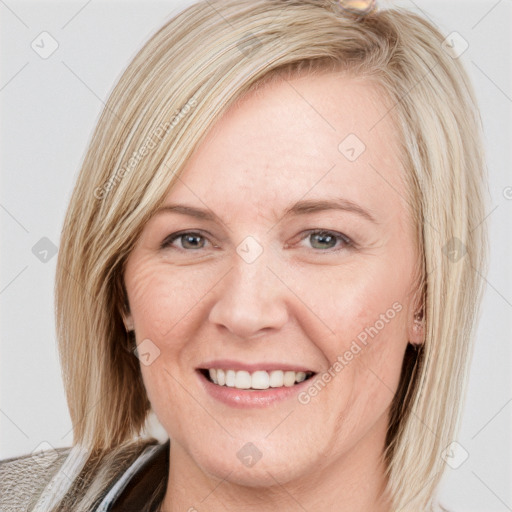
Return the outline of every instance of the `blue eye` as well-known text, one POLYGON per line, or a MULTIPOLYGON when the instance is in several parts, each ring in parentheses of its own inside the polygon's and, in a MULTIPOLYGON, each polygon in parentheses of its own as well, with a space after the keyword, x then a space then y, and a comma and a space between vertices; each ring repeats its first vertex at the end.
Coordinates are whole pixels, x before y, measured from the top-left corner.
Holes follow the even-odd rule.
POLYGON ((308 233, 303 239, 309 239, 311 245, 314 249, 327 250, 335 248, 338 244, 341 246, 334 250, 340 249, 344 247, 350 246, 352 243, 350 239, 341 233, 331 231, 323 230, 313 230, 308 233))
POLYGON ((180 241, 179 249, 188 250, 196 250, 204 248, 206 243, 206 238, 199 233, 195 232, 184 232, 180 233, 176 233, 169 236, 162 242, 161 249, 173 246, 174 242, 178 240, 180 241))

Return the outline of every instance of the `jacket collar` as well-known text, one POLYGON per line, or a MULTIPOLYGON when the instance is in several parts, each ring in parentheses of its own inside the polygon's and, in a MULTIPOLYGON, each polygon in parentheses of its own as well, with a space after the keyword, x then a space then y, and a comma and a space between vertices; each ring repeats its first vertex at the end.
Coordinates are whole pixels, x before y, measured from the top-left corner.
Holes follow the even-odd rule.
POLYGON ((126 470, 118 476, 96 509, 96 512, 156 512, 164 497, 166 490, 169 468, 170 440, 162 444, 148 446, 126 470))

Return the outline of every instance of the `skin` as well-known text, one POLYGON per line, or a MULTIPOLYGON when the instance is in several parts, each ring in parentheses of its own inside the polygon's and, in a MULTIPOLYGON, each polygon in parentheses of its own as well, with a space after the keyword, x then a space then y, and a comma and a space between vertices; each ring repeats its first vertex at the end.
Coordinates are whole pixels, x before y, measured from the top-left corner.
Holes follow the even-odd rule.
POLYGON ((324 73, 276 81, 247 96, 220 119, 193 156, 164 204, 178 203, 212 211, 218 218, 209 221, 166 210, 152 216, 128 259, 124 278, 131 312, 124 318, 128 328, 135 328, 137 343, 149 338, 161 352, 149 366, 142 365, 143 379, 154 410, 171 439, 170 473, 163 511, 263 510, 390 511, 390 502, 384 493, 386 481, 382 459, 390 405, 398 384, 406 342, 421 343, 422 333, 415 327, 417 254, 414 232, 403 183, 397 135, 385 96, 373 82, 333 73, 324 73), (195 369, 208 360, 226 358, 244 362, 273 361, 304 365, 322 375, 349 349, 355 338, 396 304, 401 308, 329 383, 305 405, 294 397, 262 409, 236 409, 215 400, 201 386, 195 369), (300 200, 323 200, 342 197, 373 217, 373 222, 357 211, 336 209, 285 215, 286 210, 300 200), (337 147, 352 132, 367 146, 364 152, 351 163, 337 147), (249 264, 235 250, 248 235, 257 240, 264 252, 249 264), (241 463, 236 454, 248 441, 254 444, 263 456, 250 468, 241 463), (183 229, 199 233, 192 246, 179 237, 162 249, 162 242, 183 229), (312 237, 308 231, 316 228, 341 233, 350 239, 312 237))

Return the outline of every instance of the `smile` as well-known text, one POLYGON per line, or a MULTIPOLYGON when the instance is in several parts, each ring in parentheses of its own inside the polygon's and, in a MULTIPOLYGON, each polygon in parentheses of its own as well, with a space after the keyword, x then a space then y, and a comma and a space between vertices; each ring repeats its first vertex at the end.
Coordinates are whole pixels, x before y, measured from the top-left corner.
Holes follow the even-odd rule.
POLYGON ((308 379, 315 374, 312 372, 281 370, 275 370, 271 371, 259 370, 252 372, 241 370, 212 368, 207 370, 205 369, 201 371, 209 381, 219 386, 223 386, 245 390, 265 390, 271 388, 291 387, 308 379))

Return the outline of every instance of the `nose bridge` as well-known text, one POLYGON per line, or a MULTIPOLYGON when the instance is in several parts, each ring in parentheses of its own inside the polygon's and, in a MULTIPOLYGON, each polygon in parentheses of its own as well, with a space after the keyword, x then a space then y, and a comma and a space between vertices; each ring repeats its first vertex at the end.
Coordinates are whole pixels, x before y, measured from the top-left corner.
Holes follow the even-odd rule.
POLYGON ((233 298, 243 299, 246 298, 252 301, 257 301, 261 304, 261 299, 263 299, 265 294, 265 288, 269 285, 267 262, 265 257, 261 256, 256 261, 249 263, 239 257, 235 259, 232 272, 229 279, 231 287, 230 293, 233 298))
POLYGON ((263 250, 257 251, 255 246, 251 246, 250 239, 245 246, 243 241, 237 249, 237 253, 233 255, 233 264, 218 290, 216 300, 210 312, 210 321, 218 325, 223 326, 236 335, 244 338, 253 336, 264 330, 273 328, 278 329, 286 323, 288 314, 286 304, 285 291, 268 267, 272 267, 271 250, 263 250))

